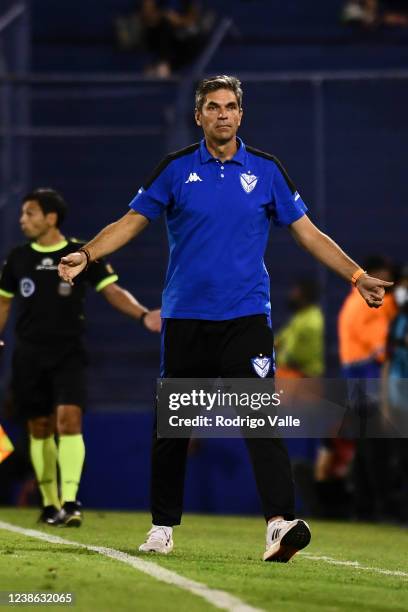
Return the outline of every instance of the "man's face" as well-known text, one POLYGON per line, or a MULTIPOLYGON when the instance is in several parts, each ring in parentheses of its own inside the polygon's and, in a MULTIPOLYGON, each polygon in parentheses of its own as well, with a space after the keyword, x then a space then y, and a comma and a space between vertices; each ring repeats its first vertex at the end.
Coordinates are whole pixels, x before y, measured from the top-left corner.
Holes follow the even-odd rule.
POLYGON ((23 203, 20 219, 20 226, 22 231, 27 238, 36 240, 41 236, 48 232, 51 228, 55 227, 56 219, 56 213, 49 213, 45 215, 37 201, 33 200, 29 200, 23 203))
POLYGON ((196 110, 195 117, 197 124, 202 127, 206 138, 219 145, 225 144, 236 137, 236 134, 241 122, 243 111, 239 108, 237 99, 233 91, 226 89, 220 89, 207 94, 201 110, 196 110))

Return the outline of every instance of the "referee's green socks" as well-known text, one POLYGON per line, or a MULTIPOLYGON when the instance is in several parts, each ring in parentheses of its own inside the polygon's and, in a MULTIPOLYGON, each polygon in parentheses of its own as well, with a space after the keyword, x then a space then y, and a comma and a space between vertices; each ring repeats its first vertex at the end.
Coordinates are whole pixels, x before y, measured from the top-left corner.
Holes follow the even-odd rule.
POLYGON ((85 447, 82 434, 76 434, 72 435, 61 435, 59 439, 58 454, 58 461, 60 470, 61 484, 61 497, 62 503, 76 501, 76 497, 85 457, 85 447))
POLYGON ((54 437, 53 435, 44 439, 40 439, 30 436, 30 455, 42 497, 44 507, 52 505, 58 509, 60 508, 60 502, 58 497, 57 476, 57 448, 54 437))

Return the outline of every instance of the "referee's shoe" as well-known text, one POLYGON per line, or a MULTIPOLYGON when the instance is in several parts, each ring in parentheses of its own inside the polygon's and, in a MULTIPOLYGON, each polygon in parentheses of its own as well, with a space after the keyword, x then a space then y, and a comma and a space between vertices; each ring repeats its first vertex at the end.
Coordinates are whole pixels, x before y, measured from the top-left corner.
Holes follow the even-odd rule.
POLYGON ((61 509, 59 514, 60 524, 64 525, 67 527, 80 527, 82 523, 82 504, 78 501, 69 501, 64 503, 61 509))
POLYGON ((305 521, 298 519, 291 521, 287 521, 282 519, 278 519, 269 523, 267 527, 266 538, 266 550, 263 556, 264 561, 280 562, 285 563, 289 561, 298 551, 306 547, 309 543, 311 539, 311 535, 309 527, 305 521))
POLYGON ((60 510, 56 508, 56 507, 52 505, 48 505, 43 507, 42 511, 36 523, 42 523, 46 525, 55 526, 61 524, 60 517, 60 510))

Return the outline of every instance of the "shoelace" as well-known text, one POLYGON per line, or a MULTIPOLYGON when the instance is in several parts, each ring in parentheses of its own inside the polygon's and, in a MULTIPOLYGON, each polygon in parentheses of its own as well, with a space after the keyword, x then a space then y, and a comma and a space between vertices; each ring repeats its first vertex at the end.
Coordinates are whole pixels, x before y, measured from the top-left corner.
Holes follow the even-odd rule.
POLYGON ((169 541, 170 537, 166 532, 165 530, 159 527, 154 527, 152 528, 151 528, 147 535, 149 536, 147 540, 148 545, 149 544, 159 544, 163 543, 164 540, 166 544, 169 541))

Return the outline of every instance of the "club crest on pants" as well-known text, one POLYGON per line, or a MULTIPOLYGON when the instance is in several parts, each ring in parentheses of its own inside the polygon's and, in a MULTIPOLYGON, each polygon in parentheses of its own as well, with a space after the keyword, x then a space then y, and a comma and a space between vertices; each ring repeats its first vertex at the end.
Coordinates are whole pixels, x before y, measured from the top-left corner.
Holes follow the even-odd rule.
POLYGON ((254 358, 251 358, 251 362, 254 369, 256 373, 259 377, 264 378, 268 375, 271 367, 271 358, 262 356, 258 356, 254 358))

